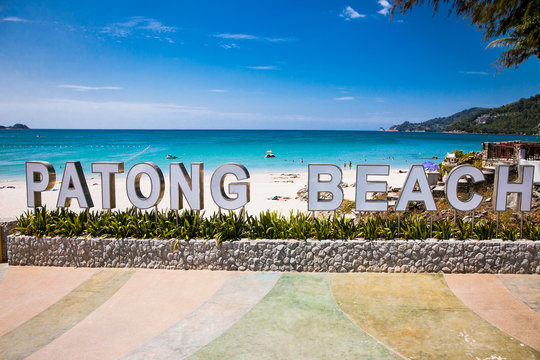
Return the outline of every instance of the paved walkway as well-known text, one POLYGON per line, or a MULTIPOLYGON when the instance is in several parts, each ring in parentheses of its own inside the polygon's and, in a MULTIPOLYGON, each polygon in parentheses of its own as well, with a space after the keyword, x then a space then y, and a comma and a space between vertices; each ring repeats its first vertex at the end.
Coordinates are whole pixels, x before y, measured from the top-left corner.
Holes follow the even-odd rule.
MULTIPOLYGON (((540 315, 522 302, 509 291, 497 276, 489 274, 446 274, 445 278, 450 288, 453 292, 462 302, 476 313, 498 328, 522 342, 527 344, 537 349, 540 349, 540 315)), ((514 286, 514 291, 519 293, 522 287, 518 286, 517 282, 507 281, 514 286)), ((533 279, 539 278, 537 276, 529 277, 528 281, 534 283, 533 279)), ((527 280, 527 276, 523 275, 522 279, 527 280)), ((538 292, 536 296, 540 296, 538 292)))
POLYGON ((10 267, 0 263, 0 359, 254 359, 540 359, 540 315, 537 311, 540 300, 540 275, 461 275, 352 273, 344 274, 228 272, 34 267, 10 267))

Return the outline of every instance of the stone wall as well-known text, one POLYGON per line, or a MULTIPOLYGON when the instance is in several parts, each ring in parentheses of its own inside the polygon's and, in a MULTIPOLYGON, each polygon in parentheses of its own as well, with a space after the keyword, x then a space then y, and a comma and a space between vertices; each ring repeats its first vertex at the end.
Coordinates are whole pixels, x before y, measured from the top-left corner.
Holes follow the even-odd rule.
POLYGON ((16 226, 17 223, 16 220, 10 219, 0 219, 0 262, 7 262, 7 237, 16 226))
POLYGON ((11 265, 63 266, 82 267, 122 267, 176 269, 197 269, 245 271, 363 272, 393 272, 532 273, 540 274, 540 242, 527 241, 505 242, 499 240, 479 241, 472 240, 462 241, 445 240, 377 241, 353 240, 348 241, 332 240, 319 241, 311 240, 303 242, 291 240, 245 240, 224 242, 217 246, 215 240, 201 240, 179 241, 174 249, 174 240, 164 240, 68 238, 63 237, 45 238, 10 235, 8 243, 8 260, 11 265))

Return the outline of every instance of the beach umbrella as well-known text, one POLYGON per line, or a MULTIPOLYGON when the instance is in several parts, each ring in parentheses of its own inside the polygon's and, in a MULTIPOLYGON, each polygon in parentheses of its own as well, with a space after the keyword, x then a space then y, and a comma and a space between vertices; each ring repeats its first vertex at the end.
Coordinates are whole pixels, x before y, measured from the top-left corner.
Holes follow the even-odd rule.
POLYGON ((430 161, 426 161, 422 163, 422 164, 425 170, 432 171, 434 171, 439 170, 439 166, 437 164, 430 161))

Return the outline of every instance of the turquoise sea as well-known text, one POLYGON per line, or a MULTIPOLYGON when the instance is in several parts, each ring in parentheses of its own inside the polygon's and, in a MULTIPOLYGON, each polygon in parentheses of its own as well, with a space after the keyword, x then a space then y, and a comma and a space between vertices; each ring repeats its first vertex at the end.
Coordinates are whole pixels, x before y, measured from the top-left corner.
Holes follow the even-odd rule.
POLYGON ((402 168, 431 159, 436 155, 440 162, 446 153, 455 149, 470 151, 482 150, 482 142, 514 140, 539 141, 540 137, 534 136, 427 133, 409 133, 366 131, 213 130, 74 130, 37 129, 33 130, 0 130, 0 180, 23 180, 25 175, 25 161, 36 160, 51 162, 60 175, 65 161, 81 161, 86 174, 90 174, 90 163, 101 161, 120 161, 125 163, 126 172, 132 165, 141 162, 154 162, 167 174, 169 162, 176 161, 186 164, 193 162, 203 162, 208 173, 223 163, 236 162, 245 165, 250 172, 271 171, 297 171, 306 170, 309 163, 332 163, 342 166, 344 162, 355 164, 388 164, 395 168, 402 168), (272 150, 276 157, 265 159, 266 150, 272 150), (179 159, 165 160, 167 154, 175 155, 179 159))

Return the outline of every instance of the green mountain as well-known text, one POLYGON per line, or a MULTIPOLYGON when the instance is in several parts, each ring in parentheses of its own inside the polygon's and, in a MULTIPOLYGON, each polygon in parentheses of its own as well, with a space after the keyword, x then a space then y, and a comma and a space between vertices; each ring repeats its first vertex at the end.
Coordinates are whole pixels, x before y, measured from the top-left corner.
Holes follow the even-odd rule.
POLYGON ((17 123, 12 126, 4 126, 0 125, 0 129, 13 130, 25 130, 29 129, 29 127, 23 124, 21 124, 17 123))
POLYGON ((540 134, 540 94, 526 99, 520 99, 519 101, 493 109, 487 109, 475 115, 459 121, 447 126, 446 131, 485 133, 527 134, 540 134))
POLYGON ((519 134, 540 134, 540 94, 526 99, 522 99, 516 102, 496 108, 490 109, 476 107, 462 111, 448 117, 442 117, 433 119, 419 123, 411 123, 407 121, 399 125, 394 125, 387 130, 393 131, 438 132, 449 131, 453 132, 496 133, 519 134))
POLYGON ((447 117, 440 117, 429 120, 419 123, 411 123, 407 121, 399 125, 395 125, 389 128, 388 131, 415 132, 440 132, 445 131, 446 127, 454 123, 462 120, 486 110, 485 108, 474 107, 457 113, 447 117))

